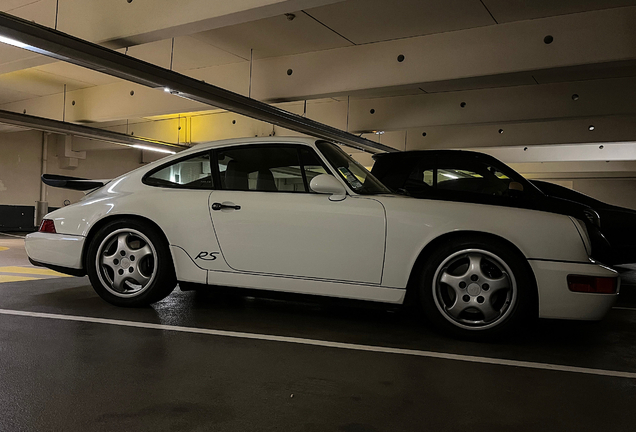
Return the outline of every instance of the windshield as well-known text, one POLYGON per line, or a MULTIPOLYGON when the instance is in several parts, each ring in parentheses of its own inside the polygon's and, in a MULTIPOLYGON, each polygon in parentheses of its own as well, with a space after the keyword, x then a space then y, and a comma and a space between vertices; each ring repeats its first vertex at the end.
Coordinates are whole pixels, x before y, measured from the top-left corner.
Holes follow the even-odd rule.
POLYGON ((371 194, 389 194, 392 192, 379 181, 364 167, 347 154, 338 146, 332 143, 322 141, 317 143, 318 148, 328 161, 341 177, 354 192, 364 195, 371 194))

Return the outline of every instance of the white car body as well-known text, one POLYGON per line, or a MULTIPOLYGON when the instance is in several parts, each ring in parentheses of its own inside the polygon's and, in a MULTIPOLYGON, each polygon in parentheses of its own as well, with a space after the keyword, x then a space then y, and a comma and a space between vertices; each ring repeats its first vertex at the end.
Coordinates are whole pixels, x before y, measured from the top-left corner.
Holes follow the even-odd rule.
POLYGON ((50 213, 45 217, 54 221, 57 234, 37 232, 26 236, 26 247, 29 258, 38 263, 83 272, 85 265, 84 255, 95 227, 112 218, 133 216, 153 222, 167 238, 178 281, 340 297, 398 304, 403 302, 409 280, 419 257, 430 243, 451 233, 483 233, 498 237, 513 245, 528 261, 537 284, 540 317, 589 320, 601 319, 612 306, 618 294, 581 293, 569 291, 566 279, 569 274, 617 278, 617 272, 591 261, 585 232, 575 220, 567 216, 525 209, 456 202, 416 199, 394 195, 358 195, 337 175, 316 146, 316 139, 274 137, 230 140, 199 145, 178 154, 167 157, 119 177, 76 203, 50 213), (157 187, 142 183, 142 177, 151 170, 168 162, 212 148, 223 148, 258 143, 294 144, 313 148, 348 192, 346 198, 338 201, 325 194, 216 190, 186 190, 157 187), (241 210, 211 211, 212 202, 238 204, 241 210))

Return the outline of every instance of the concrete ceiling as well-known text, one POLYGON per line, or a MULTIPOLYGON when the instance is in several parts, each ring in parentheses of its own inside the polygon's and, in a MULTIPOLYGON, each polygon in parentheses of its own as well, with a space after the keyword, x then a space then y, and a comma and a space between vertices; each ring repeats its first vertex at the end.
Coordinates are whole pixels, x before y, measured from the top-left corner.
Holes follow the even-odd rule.
MULTIPOLYGON (((602 0, 392 0, 252 0, 238 3, 218 0, 191 0, 186 4, 164 0, 111 1, 107 0, 8 0, 0 3, 1 10, 57 29, 117 49, 130 55, 254 98, 273 103, 322 122, 354 132, 385 131, 385 135, 369 135, 399 148, 465 148, 636 141, 636 110, 632 101, 636 87, 636 1, 602 0)), ((155 139, 194 143, 208 139, 288 132, 92 71, 0 44, 0 109, 115 128, 137 129, 155 139)), ((564 151, 575 152, 577 148, 563 147, 564 151)))

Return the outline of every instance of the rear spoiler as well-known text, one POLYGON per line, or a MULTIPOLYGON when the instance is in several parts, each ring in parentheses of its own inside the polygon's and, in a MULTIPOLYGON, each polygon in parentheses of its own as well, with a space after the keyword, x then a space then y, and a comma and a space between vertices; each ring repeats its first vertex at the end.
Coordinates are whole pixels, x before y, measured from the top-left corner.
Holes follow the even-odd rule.
POLYGON ((89 191, 103 186, 112 180, 109 179, 93 180, 73 177, 49 174, 43 174, 41 177, 43 183, 49 186, 74 190, 83 191, 89 191))

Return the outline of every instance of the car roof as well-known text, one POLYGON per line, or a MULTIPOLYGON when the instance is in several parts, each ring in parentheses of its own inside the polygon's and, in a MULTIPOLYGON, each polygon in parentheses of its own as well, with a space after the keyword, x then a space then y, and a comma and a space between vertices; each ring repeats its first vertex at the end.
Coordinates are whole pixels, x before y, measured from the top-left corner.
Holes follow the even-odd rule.
POLYGON ((199 150, 211 149, 219 147, 239 145, 280 144, 302 144, 314 146, 319 139, 311 137, 290 137, 268 136, 266 137, 253 137, 237 138, 215 141, 206 142, 197 144, 185 151, 189 151, 194 149, 199 150))
POLYGON ((373 155, 373 160, 386 159, 399 159, 403 158, 405 159, 431 157, 444 156, 474 156, 492 158, 489 154, 474 151, 460 150, 450 150, 446 149, 444 150, 414 150, 386 153, 380 153, 373 155))

